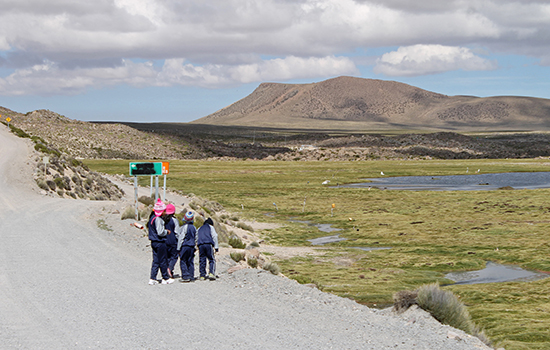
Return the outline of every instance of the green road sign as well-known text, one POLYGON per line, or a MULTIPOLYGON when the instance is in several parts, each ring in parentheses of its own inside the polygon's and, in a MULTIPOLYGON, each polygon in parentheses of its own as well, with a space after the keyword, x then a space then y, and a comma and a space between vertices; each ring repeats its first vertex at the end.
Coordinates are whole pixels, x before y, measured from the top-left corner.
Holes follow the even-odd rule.
POLYGON ((130 176, 145 176, 158 175, 162 175, 162 162, 145 162, 141 163, 133 162, 129 162, 129 170, 130 176))

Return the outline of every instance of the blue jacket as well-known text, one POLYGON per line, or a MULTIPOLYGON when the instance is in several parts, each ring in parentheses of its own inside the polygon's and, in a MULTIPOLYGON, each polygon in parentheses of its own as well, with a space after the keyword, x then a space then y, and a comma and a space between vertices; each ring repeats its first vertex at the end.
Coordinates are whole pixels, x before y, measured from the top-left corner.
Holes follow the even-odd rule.
POLYGON ((204 224, 204 225, 200 227, 197 233, 198 237, 198 245, 208 244, 212 245, 215 249, 218 249, 218 237, 217 233, 212 225, 206 224, 204 224))
POLYGON ((182 246, 193 247, 197 246, 197 232, 192 222, 187 223, 181 227, 178 240, 178 244, 177 249, 180 250, 182 246))
POLYGON ((166 230, 170 230, 171 233, 166 236, 166 244, 169 245, 177 245, 178 239, 176 235, 177 228, 178 230, 179 228, 179 223, 178 223, 176 218, 172 217, 170 219, 165 225, 166 230))
POLYGON ((166 232, 164 224, 164 220, 160 217, 153 216, 153 217, 149 219, 148 224, 148 229, 149 239, 152 241, 161 242, 165 242, 166 236, 166 232))

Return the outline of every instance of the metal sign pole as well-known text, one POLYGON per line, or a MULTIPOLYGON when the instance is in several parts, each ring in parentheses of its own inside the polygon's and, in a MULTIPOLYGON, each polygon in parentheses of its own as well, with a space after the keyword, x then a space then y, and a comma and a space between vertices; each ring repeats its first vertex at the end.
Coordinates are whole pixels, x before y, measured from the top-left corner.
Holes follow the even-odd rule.
POLYGON ((150 183, 150 197, 152 197, 153 191, 153 176, 151 176, 150 183))
POLYGON ((137 176, 134 176, 134 184, 135 202, 135 219, 138 220, 139 220, 138 211, 138 185, 137 176))
POLYGON ((157 174, 155 177, 155 201, 158 200, 159 196, 159 180, 158 182, 159 178, 157 174))
POLYGON ((163 188, 164 192, 163 195, 163 201, 166 201, 166 174, 164 174, 164 184, 163 188))

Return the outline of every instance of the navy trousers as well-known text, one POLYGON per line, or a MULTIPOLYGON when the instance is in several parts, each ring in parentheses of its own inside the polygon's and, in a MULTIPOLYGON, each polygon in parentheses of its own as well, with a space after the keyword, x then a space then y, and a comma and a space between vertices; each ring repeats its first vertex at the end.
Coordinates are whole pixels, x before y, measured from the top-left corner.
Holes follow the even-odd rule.
POLYGON ((167 244, 167 251, 168 267, 172 274, 173 276, 174 272, 174 268, 177 262, 178 258, 177 245, 175 245, 167 244))
POLYGON ((161 273, 163 279, 168 279, 170 278, 167 270, 168 266, 167 253, 167 247, 165 242, 151 241, 151 245, 153 254, 153 258, 150 279, 157 279, 158 270, 160 269, 161 273))
POLYGON ((213 252, 214 252, 212 245, 208 244, 199 245, 199 271, 201 277, 206 277, 206 271, 207 259, 209 262, 209 272, 215 275, 215 260, 213 252))
POLYGON ((181 279, 189 279, 191 280, 195 278, 194 275, 195 270, 194 259, 194 247, 186 246, 182 246, 180 252, 180 259, 181 279))

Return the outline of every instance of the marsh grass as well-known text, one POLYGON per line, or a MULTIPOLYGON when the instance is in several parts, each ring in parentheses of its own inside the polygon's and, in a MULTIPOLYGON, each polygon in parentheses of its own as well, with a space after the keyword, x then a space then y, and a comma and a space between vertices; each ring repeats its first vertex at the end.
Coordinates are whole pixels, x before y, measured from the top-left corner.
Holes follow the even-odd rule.
MULTIPOLYGON (((276 261, 285 275, 300 281, 314 281, 322 290, 353 299, 370 306, 391 305, 393 294, 401 290, 414 290, 423 284, 438 283, 446 285, 445 272, 482 269, 487 261, 516 265, 530 269, 550 271, 550 218, 549 189, 532 190, 516 189, 512 191, 395 191, 337 188, 321 185, 327 178, 334 184, 361 182, 363 178, 379 177, 382 170, 387 176, 422 175, 436 176, 466 174, 466 167, 487 172, 548 171, 548 159, 523 159, 518 160, 449 160, 403 161, 327 162, 170 161, 169 187, 184 190, 191 184, 197 196, 218 202, 229 212, 237 213, 241 220, 277 222, 281 227, 259 232, 266 243, 289 246, 308 246, 308 239, 329 235, 309 225, 288 221, 292 219, 331 224, 346 241, 325 245, 325 254, 317 257, 298 257, 287 260, 276 261), (393 249, 365 252, 351 247, 389 247, 393 249), (278 211, 274 211, 272 203, 277 203, 278 211), (336 209, 331 217, 331 203, 336 209), (303 212, 304 197, 308 201, 303 212)), ((547 280, 538 282, 448 287, 466 303, 473 320, 484 328, 490 338, 508 349, 543 349, 550 341, 550 312, 547 295, 550 284, 547 280)), ((129 161, 94 160, 85 162, 93 170, 116 174, 127 174, 129 161)), ((144 179, 142 185, 149 185, 144 179)))

